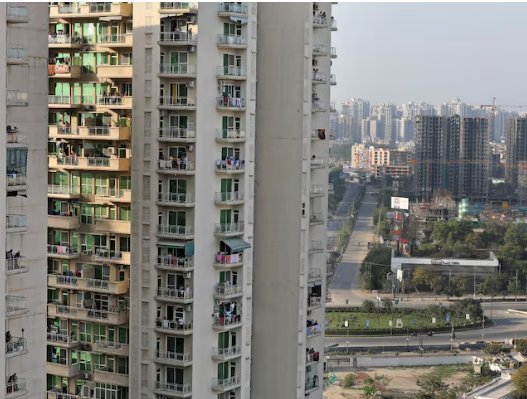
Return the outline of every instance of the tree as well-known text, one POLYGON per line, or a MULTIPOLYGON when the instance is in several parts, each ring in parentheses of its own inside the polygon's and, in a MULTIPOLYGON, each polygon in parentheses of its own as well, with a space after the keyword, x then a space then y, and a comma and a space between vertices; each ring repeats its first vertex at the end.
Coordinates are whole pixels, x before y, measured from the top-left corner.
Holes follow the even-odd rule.
POLYGON ((518 396, 523 397, 523 396, 527 396, 527 365, 524 365, 518 369, 516 373, 512 375, 512 380, 513 384, 517 391, 518 396))
POLYGON ((440 374, 436 372, 432 372, 423 376, 422 376, 417 379, 417 385, 421 388, 420 393, 422 398, 435 399, 436 393, 446 390, 448 388, 448 384, 445 384, 440 374))
POLYGON ((492 355, 496 355, 502 352, 502 345, 498 343, 490 342, 491 343, 487 343, 484 348, 484 352, 492 355))
POLYGON ((430 291, 432 289, 431 282, 435 277, 434 272, 429 269, 425 267, 416 267, 413 273, 412 279, 412 283, 417 289, 422 290, 430 291))
POLYGON ((383 309, 387 311, 387 312, 391 312, 393 309, 393 303, 391 299, 387 298, 382 298, 382 301, 381 299, 383 309))
POLYGON ((370 300, 364 300, 362 306, 364 312, 368 313, 372 313, 376 311, 376 307, 374 302, 370 300))
POLYGON ((516 349, 518 351, 523 354, 527 354, 527 339, 517 339, 515 343, 516 349))
POLYGON ((459 318, 465 318, 468 313, 472 321, 480 319, 483 317, 483 312, 480 301, 471 298, 467 298, 460 301, 456 301, 451 307, 454 314, 454 317, 459 318))
POLYGON ((346 375, 343 380, 342 385, 345 388, 349 388, 355 385, 355 381, 356 377, 355 374, 351 373, 350 373, 346 375))

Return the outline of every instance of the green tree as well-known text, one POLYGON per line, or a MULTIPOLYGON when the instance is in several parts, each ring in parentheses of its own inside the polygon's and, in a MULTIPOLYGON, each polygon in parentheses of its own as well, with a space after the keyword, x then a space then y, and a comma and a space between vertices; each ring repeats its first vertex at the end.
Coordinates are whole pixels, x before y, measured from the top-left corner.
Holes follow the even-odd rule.
POLYGON ((527 339, 517 339, 515 343, 516 349, 518 351, 523 354, 527 354, 527 339))
POLYGON ((496 355, 502 352, 502 345, 498 343, 490 342, 491 343, 487 343, 484 348, 484 352, 492 355, 496 355))
POLYGON ((472 321, 480 319, 483 317, 483 312, 480 301, 471 298, 467 298, 460 301, 456 301, 451 307, 451 309, 454 314, 453 316, 458 319, 465 318, 468 313, 472 321))
POLYGON ((512 380, 513 384, 517 391, 517 393, 520 397, 524 397, 527 396, 527 365, 524 365, 518 369, 515 374, 512 375, 512 380))
POLYGON ((423 376, 422 376, 417 379, 417 385, 421 388, 420 392, 421 396, 420 397, 424 399, 427 398, 431 399, 435 399, 437 393, 444 391, 448 388, 448 385, 444 383, 443 379, 440 373, 432 372, 423 376))
POLYGON ((349 373, 348 375, 347 373, 343 380, 342 385, 345 388, 349 388, 355 385, 356 376, 352 373, 349 373))
POLYGON ((382 308, 387 311, 390 312, 392 312, 393 308, 393 303, 391 299, 387 298, 382 298, 381 302, 382 304, 382 308))
POLYGON ((370 300, 364 300, 362 306, 362 310, 363 308, 364 312, 371 313, 376 312, 377 309, 374 302, 370 300))
POLYGON ((433 271, 428 268, 424 267, 416 267, 413 273, 412 279, 412 283, 417 289, 422 290, 430 291, 432 288, 431 282, 435 277, 433 271))

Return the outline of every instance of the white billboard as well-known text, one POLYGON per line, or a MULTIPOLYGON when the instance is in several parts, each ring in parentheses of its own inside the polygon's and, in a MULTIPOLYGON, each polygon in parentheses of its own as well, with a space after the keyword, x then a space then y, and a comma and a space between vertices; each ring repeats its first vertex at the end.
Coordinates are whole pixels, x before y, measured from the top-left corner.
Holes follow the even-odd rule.
POLYGON ((409 200, 408 198, 400 197, 391 197, 391 208, 393 209, 397 209, 408 210, 409 208, 409 200))

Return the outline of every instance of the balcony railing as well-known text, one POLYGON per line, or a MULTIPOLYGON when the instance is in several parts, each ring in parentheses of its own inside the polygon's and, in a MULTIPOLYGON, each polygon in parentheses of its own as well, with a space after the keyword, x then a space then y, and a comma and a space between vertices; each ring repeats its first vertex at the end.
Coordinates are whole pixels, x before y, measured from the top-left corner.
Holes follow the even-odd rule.
POLYGON ((8 21, 16 21, 25 22, 29 21, 29 15, 28 8, 27 6, 15 5, 9 5, 11 4, 7 5, 7 17, 8 21))
POLYGON ((12 337, 10 341, 6 343, 5 353, 8 355, 14 354, 18 352, 24 352, 27 350, 26 343, 26 339, 21 337, 12 337))
POLYGON ((313 184, 311 187, 310 191, 310 195, 314 196, 317 195, 321 195, 325 194, 324 186, 320 185, 313 184))
POLYGON ((229 357, 241 355, 241 347, 238 346, 234 347, 230 346, 232 347, 220 348, 213 348, 213 356, 220 358, 224 358, 229 357))
POLYGON ((161 10, 185 10, 189 9, 190 10, 197 9, 198 7, 198 3, 194 2, 161 2, 160 5, 161 10))
POLYGON ((71 336, 67 334, 62 334, 58 333, 48 332, 47 335, 47 341, 50 342, 60 344, 74 344, 78 343, 78 339, 73 336, 71 336))
POLYGON ((160 97, 159 98, 159 105, 161 106, 180 107, 195 107, 196 103, 195 104, 195 99, 190 97, 184 96, 186 97, 166 96, 162 96, 160 97))
POLYGON ((218 234, 240 234, 244 232, 244 224, 243 222, 239 222, 237 223, 217 223, 215 226, 215 232, 218 234))
POLYGON ((312 212, 314 213, 310 214, 309 222, 313 224, 318 223, 324 223, 323 214, 319 212, 312 212))
POLYGON ((246 73, 245 68, 243 68, 239 66, 235 66, 229 65, 231 66, 218 66, 217 69, 217 75, 220 76, 243 77, 247 76, 246 75, 246 73))
POLYGON ((309 252, 320 252, 324 250, 323 242, 321 241, 312 240, 309 248, 309 252))
POLYGON ((195 140, 196 134, 195 130, 190 126, 188 127, 167 127, 159 129, 159 138, 170 140, 179 140, 177 139, 186 140, 195 140))
POLYGON ((172 360, 178 362, 186 363, 191 361, 193 356, 189 353, 166 352, 164 352, 158 351, 157 350, 156 355, 158 359, 168 360, 172 360))
POLYGON ((66 245, 60 245, 48 244, 47 247, 47 252, 48 254, 69 255, 74 255, 78 254, 78 249, 74 247, 66 245))
POLYGON ((127 38, 130 36, 127 34, 111 34, 109 35, 102 35, 98 36, 97 41, 98 43, 103 44, 108 44, 108 43, 112 44, 125 43, 127 38))
POLYGON ((241 294, 243 290, 242 286, 238 284, 234 284, 234 285, 229 282, 224 282, 222 283, 218 283, 215 288, 215 295, 218 296, 231 296, 241 294))
POLYGON ((321 297, 313 296, 309 298, 308 299, 308 307, 316 307, 321 306, 322 300, 321 302, 321 297))
POLYGON ((6 102, 8 106, 27 106, 29 103, 28 97, 28 93, 26 92, 12 90, 8 90, 7 93, 7 97, 6 102))
POLYGON ((216 139, 219 140, 244 140, 246 136, 245 132, 244 130, 232 129, 217 129, 216 134, 216 139))
POLYGON ((317 71, 313 71, 312 76, 312 80, 318 82, 326 83, 328 81, 328 77, 327 74, 317 71))
POLYGON ((51 44, 74 44, 81 45, 82 43, 82 38, 77 36, 72 36, 68 34, 60 34, 58 35, 48 35, 48 43, 51 44))
POLYGON ((89 6, 89 12, 92 13, 106 13, 111 12, 111 7, 112 3, 110 2, 98 2, 94 3, 90 3, 89 6))
POLYGON ((27 176, 23 173, 8 173, 6 176, 6 182, 8 187, 14 187, 25 186, 27 182, 27 176))
POLYGON ((332 31, 336 31, 338 29, 337 25, 337 21, 332 17, 331 22, 331 29, 332 31))
POLYGON ((192 330, 193 326, 192 327, 192 322, 179 322, 175 320, 170 320, 157 318, 155 322, 155 327, 158 328, 166 330, 175 331, 182 331, 182 332, 186 331, 188 332, 192 330))
POLYGON ((25 304, 26 297, 18 296, 6 295, 6 314, 8 317, 24 313, 28 311, 28 309, 25 304))
POLYGON ((217 40, 218 45, 231 46, 229 45, 238 46, 243 46, 247 45, 246 37, 245 36, 237 35, 229 35, 222 34, 218 35, 217 40))
POLYGON ((10 382, 6 383, 6 392, 7 398, 16 397, 20 396, 22 392, 26 391, 26 379, 15 376, 17 380, 10 382))
POLYGON ((222 390, 227 389, 233 386, 239 385, 240 381, 239 377, 235 376, 234 377, 224 378, 223 379, 215 378, 213 380, 213 388, 217 390, 222 390))
POLYGON ((159 256, 157 259, 157 267, 160 267, 169 269, 173 269, 175 270, 180 269, 183 271, 193 268, 194 264, 193 263, 193 258, 189 257, 177 257, 170 255, 166 255, 164 256, 159 256))
POLYGON ((194 233, 193 226, 170 225, 165 225, 161 224, 159 225, 158 226, 158 233, 160 234, 178 236, 186 236, 193 235, 194 233))
POLYGON ((161 32, 160 35, 160 42, 172 42, 195 43, 197 40, 197 34, 195 33, 183 32, 161 32))
POLYGON ((326 111, 327 109, 325 102, 318 100, 313 100, 312 103, 312 110, 315 111, 326 111))
POLYGON ((191 384, 177 384, 173 383, 155 382, 155 389, 158 390, 164 391, 175 392, 183 395, 184 394, 190 394, 192 391, 191 384))
POLYGON ((241 4, 233 2, 220 2, 222 3, 218 3, 218 12, 221 13, 228 13, 243 14, 247 14, 248 10, 247 4, 241 4))
POLYGON ((7 51, 7 58, 8 62, 27 62, 28 60, 28 53, 26 48, 8 48, 7 51))
POLYGON ((194 171, 194 165, 192 162, 188 161, 182 161, 178 159, 174 159, 176 160, 159 160, 159 169, 162 171, 176 171, 174 172, 181 171, 190 172, 194 171))
POLYGON ((11 215, 6 215, 6 228, 9 229, 14 229, 27 228, 27 219, 26 215, 9 214, 11 215))
POLYGON ((127 354, 129 346, 130 345, 118 342, 117 342, 105 340, 97 340, 95 343, 95 348, 100 351, 102 352, 127 354))
POLYGON ((161 202, 171 203, 178 204, 189 204, 194 203, 193 198, 191 193, 158 193, 158 200, 161 202))
POLYGON ((337 83, 336 79, 336 75, 334 74, 330 74, 330 84, 332 85, 336 85, 337 83))
POLYGON ((243 171, 245 168, 245 160, 231 159, 225 159, 221 160, 216 160, 216 170, 219 171, 243 171))
POLYGON ((233 315, 231 316, 214 316, 213 325, 215 327, 225 327, 234 326, 240 324, 242 320, 241 315, 233 315))
POLYGON ((241 109, 245 107, 246 106, 245 99, 240 97, 221 96, 217 98, 217 107, 222 108, 226 108, 241 109))
POLYGON ((308 278, 309 280, 313 280, 320 279, 322 276, 321 269, 319 268, 310 268, 308 272, 308 278))
POLYGON ((326 17, 322 15, 315 15, 317 16, 313 16, 313 23, 314 25, 323 26, 327 25, 328 22, 326 17))
POLYGON ((314 56, 323 56, 328 54, 328 47, 324 45, 320 44, 316 45, 313 45, 313 49, 312 52, 314 56))
POLYGON ((196 66, 191 64, 186 64, 164 63, 160 65, 159 73, 163 74, 174 75, 192 75, 196 74, 196 66))
POLYGON ((244 197, 242 192, 236 191, 238 192, 216 192, 215 195, 215 201, 219 203, 226 202, 234 202, 243 201, 244 197))
MULTIPOLYGON (((48 98, 48 103, 54 105, 78 105, 82 103, 83 102, 81 96, 75 96, 53 95, 49 95, 48 98)), ((69 129, 70 133, 65 133, 68 131, 66 130, 65 129, 63 134, 77 134, 75 133, 71 133, 71 129, 70 131, 69 129)))
POLYGON ((170 298, 176 300, 189 300, 193 298, 192 292, 191 290, 170 288, 163 287, 159 287, 157 290, 157 296, 166 298, 170 298))
POLYGON ((27 270, 28 268, 25 262, 24 257, 20 256, 16 257, 6 258, 6 268, 8 272, 22 272, 27 270))
POLYGON ((330 54, 332 58, 336 58, 337 56, 337 51, 335 47, 331 47, 330 52, 330 54))
POLYGON ((311 391, 319 388, 319 384, 318 380, 314 381, 307 381, 305 384, 305 390, 307 391, 311 391))
POLYGON ((219 265, 241 265, 243 262, 243 253, 230 254, 218 253, 217 253, 215 257, 215 263, 219 265))
POLYGON ((310 164, 312 168, 322 168, 325 166, 325 162, 323 158, 315 157, 314 158, 312 157, 310 161, 310 164))

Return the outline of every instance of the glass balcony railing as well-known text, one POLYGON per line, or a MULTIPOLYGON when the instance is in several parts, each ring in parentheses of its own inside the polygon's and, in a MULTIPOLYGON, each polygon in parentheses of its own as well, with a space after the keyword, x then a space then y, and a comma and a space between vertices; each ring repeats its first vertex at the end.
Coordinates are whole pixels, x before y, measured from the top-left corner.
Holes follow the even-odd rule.
POLYGON ((8 381, 6 384, 6 391, 7 398, 17 397, 21 395, 22 393, 26 391, 26 380, 17 376, 14 373, 13 375, 9 377, 8 381))
POLYGON ((158 193, 158 200, 161 202, 171 203, 178 204, 189 204, 194 202, 193 197, 191 193, 158 193))
POLYGON ((196 33, 188 32, 161 32, 160 35, 160 42, 174 42, 195 43, 197 40, 197 35, 196 33))
POLYGON ((182 236, 186 236, 193 235, 194 231, 192 226, 172 225, 167 225, 162 224, 158 225, 158 233, 161 234, 165 235, 182 236))
POLYGON ((246 136, 246 132, 244 130, 234 129, 217 129, 216 132, 216 139, 219 140, 244 140, 246 136))
POLYGON ((192 75, 196 74, 196 66, 191 64, 164 63, 160 65, 159 74, 176 75, 192 75))
POLYGON ((229 66, 218 66, 217 69, 217 75, 220 76, 241 77, 245 77, 246 73, 245 68, 243 68, 239 66, 227 65, 229 66))
POLYGON ((11 215, 6 215, 6 228, 9 229, 27 228, 27 216, 25 215, 9 214, 11 215))
POLYGON ((190 140, 195 139, 196 135, 195 131, 191 125, 186 127, 164 127, 159 129, 159 138, 163 139, 172 140, 179 140, 177 139, 186 140, 190 140))
POLYGON ((244 15, 248 13, 248 8, 247 4, 243 4, 235 2, 220 2, 222 3, 218 3, 218 12, 221 13, 225 13, 242 14, 244 15))
POLYGON ((247 41, 245 36, 239 35, 229 35, 221 34, 217 36, 217 41, 218 45, 227 46, 245 46, 247 45, 247 41))

